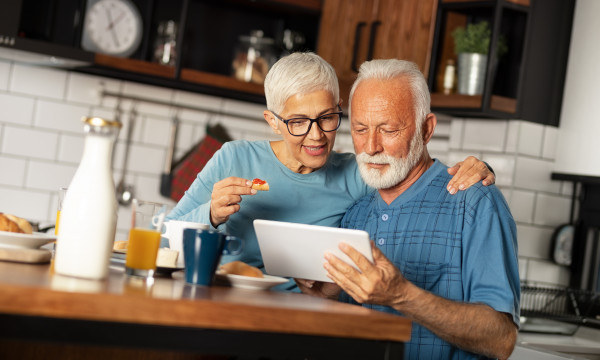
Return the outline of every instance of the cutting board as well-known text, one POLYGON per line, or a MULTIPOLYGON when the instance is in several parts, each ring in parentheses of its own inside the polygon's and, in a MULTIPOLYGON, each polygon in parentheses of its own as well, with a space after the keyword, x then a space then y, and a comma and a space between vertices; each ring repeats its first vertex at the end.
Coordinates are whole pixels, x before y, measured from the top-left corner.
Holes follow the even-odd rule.
POLYGON ((4 248, 0 247, 0 261, 22 262, 25 263, 46 263, 50 261, 52 257, 52 253, 48 250, 42 249, 16 248, 4 248))

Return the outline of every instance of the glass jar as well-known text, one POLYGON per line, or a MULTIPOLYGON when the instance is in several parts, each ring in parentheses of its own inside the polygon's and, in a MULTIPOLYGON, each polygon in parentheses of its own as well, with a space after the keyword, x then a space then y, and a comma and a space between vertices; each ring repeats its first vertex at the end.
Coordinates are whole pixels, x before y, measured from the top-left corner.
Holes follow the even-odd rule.
POLYGON ((116 121, 110 121, 96 117, 83 117, 85 137, 82 159, 70 184, 63 203, 55 259, 55 270, 58 274, 94 279, 101 279, 106 277, 108 273, 109 262, 116 229, 117 211, 117 204, 112 171, 112 154, 115 141, 122 124, 116 121))
POLYGON ((154 61, 162 65, 175 66, 176 56, 176 50, 177 32, 178 26, 176 22, 172 20, 160 22, 157 31, 157 35, 154 48, 154 61))
POLYGON ((262 84, 271 66, 276 62, 277 58, 274 47, 274 40, 271 38, 265 38, 262 30, 252 30, 249 36, 245 35, 239 37, 239 41, 236 47, 234 58, 232 64, 232 73, 235 78, 242 81, 262 84))

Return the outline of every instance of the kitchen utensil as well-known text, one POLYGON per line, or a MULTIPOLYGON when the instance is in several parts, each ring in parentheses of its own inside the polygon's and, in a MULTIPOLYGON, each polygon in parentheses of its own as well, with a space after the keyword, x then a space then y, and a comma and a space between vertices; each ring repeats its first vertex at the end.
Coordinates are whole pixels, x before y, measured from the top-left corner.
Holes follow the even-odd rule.
POLYGON ((172 120, 171 126, 171 130, 169 146, 166 157, 165 164, 161 178, 160 191, 161 195, 167 197, 171 196, 173 174, 172 169, 174 155, 178 128, 179 120, 176 114, 172 120))
POLYGON ((126 206, 130 205, 132 200, 134 196, 134 189, 133 185, 127 184, 125 182, 126 172, 131 139, 137 115, 137 113, 133 105, 129 118, 129 122, 126 139, 125 150, 123 159, 122 174, 121 178, 118 184, 116 189, 117 197, 119 204, 126 206))

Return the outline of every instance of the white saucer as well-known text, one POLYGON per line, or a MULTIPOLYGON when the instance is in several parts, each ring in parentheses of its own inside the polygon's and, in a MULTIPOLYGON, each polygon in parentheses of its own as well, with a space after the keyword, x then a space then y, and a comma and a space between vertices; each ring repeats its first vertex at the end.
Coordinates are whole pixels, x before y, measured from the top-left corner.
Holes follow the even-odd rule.
POLYGON ((0 247, 11 248, 28 248, 35 249, 40 247, 46 244, 56 241, 56 236, 44 233, 35 232, 32 234, 28 234, 16 233, 4 231, 0 231, 0 247))
POLYGON ((274 276, 264 274, 264 278, 251 277, 238 275, 228 274, 216 274, 217 279, 230 284, 234 287, 239 288, 257 290, 265 290, 280 284, 287 283, 289 280, 285 278, 274 276))

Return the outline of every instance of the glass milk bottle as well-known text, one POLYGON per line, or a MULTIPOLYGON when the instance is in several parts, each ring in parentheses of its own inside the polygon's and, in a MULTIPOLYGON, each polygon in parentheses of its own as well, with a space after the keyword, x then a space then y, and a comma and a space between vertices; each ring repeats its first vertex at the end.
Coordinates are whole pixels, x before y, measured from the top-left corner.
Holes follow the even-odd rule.
POLYGON ((93 279, 102 279, 108 275, 109 262, 116 229, 117 207, 111 160, 112 156, 113 146, 121 126, 121 122, 109 121, 93 116, 81 119, 84 123, 85 141, 83 155, 79 166, 68 188, 61 212, 60 226, 55 257, 55 271, 60 274, 93 279))

